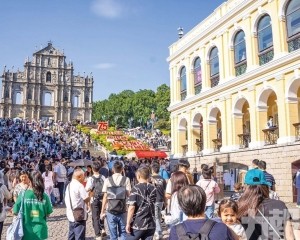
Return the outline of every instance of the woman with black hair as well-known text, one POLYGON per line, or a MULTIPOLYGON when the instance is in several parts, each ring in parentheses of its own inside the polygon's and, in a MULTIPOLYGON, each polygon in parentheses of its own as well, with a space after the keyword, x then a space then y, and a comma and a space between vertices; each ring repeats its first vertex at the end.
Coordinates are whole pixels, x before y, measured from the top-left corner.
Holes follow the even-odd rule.
POLYGON ((19 183, 15 185, 13 193, 13 197, 15 203, 17 199, 21 192, 26 190, 29 186, 28 172, 24 170, 21 170, 16 177, 15 181, 19 181, 19 183))
POLYGON ((26 190, 24 194, 19 195, 16 203, 13 208, 13 212, 16 216, 20 209, 23 200, 23 227, 24 233, 23 240, 41 240, 48 239, 48 230, 46 220, 47 216, 52 213, 52 206, 50 200, 48 196, 44 191, 44 182, 42 177, 39 171, 32 171, 28 178, 31 182, 31 187, 26 190))

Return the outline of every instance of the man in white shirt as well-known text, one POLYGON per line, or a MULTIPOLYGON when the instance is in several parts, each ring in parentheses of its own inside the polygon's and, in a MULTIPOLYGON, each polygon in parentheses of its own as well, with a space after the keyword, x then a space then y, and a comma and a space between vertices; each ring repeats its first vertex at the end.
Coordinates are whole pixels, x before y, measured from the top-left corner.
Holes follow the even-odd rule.
POLYGON ((86 230, 87 210, 87 206, 89 202, 90 198, 89 198, 88 194, 83 185, 84 180, 85 178, 84 171, 80 168, 74 170, 73 176, 71 181, 69 185, 67 186, 65 196, 66 210, 66 214, 69 221, 69 229, 68 240, 85 240, 86 230), (76 209, 77 208, 83 208, 85 217, 83 221, 75 221, 72 209, 76 209))
POLYGON ((54 180, 54 184, 59 190, 60 197, 60 201, 59 204, 63 205, 63 202, 64 186, 66 179, 66 171, 65 167, 62 164, 59 159, 56 159, 56 163, 54 167, 54 172, 53 176, 54 180))

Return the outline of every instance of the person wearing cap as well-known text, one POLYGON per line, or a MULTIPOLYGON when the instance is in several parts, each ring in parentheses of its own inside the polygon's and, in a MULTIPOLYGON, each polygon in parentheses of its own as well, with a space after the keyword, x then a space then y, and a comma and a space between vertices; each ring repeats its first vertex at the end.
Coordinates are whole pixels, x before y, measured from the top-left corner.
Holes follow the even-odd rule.
POLYGON ((264 173, 259 169, 250 169, 245 176, 245 191, 238 202, 238 207, 239 211, 238 216, 241 220, 241 222, 246 231, 246 234, 249 240, 264 239, 268 240, 279 239, 295 240, 291 223, 291 216, 284 202, 269 198, 269 187, 271 184, 267 182, 264 173))

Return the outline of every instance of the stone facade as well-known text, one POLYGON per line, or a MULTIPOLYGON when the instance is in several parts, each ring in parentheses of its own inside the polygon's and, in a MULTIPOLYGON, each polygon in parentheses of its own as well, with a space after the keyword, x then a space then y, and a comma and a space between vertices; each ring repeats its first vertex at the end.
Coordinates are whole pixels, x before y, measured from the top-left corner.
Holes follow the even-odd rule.
POLYGON ((170 53, 168 58, 170 74, 171 102, 169 108, 171 115, 172 154, 176 157, 189 157, 192 163, 200 157, 202 163, 216 163, 216 168, 227 162, 226 170, 247 169, 254 158, 267 161, 268 168, 280 185, 278 192, 281 197, 289 201, 293 201, 292 178, 296 168, 300 168, 300 157, 295 153, 299 150, 300 130, 300 43, 300 6, 298 0, 262 0, 258 1, 228 0, 221 5, 209 16, 169 47, 170 53), (268 121, 273 118, 272 124, 268 121))
POLYGON ((64 53, 53 47, 50 41, 48 46, 34 53, 32 61, 26 60, 24 66, 24 71, 20 71, 14 72, 4 69, 2 77, 2 88, 0 106, 0 117, 13 118, 17 117, 26 118, 30 120, 47 119, 51 118, 55 120, 68 121, 75 119, 85 121, 91 121, 93 93, 93 76, 86 76, 74 75, 73 62, 66 63, 66 57, 64 53))

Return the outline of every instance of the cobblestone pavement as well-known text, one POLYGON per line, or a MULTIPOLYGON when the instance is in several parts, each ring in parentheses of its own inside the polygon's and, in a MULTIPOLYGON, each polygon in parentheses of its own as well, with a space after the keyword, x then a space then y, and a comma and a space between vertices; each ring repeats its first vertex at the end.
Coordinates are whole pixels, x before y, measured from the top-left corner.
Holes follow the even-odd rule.
MULTIPOLYGON (((68 233, 68 221, 66 217, 66 211, 65 207, 61 206, 58 206, 53 208, 53 212, 47 220, 48 224, 49 238, 49 240, 60 240, 67 239, 68 233)), ((95 238, 94 231, 92 226, 91 215, 89 215, 87 223, 86 238, 86 240, 94 240, 95 238)), ((12 221, 12 217, 8 216, 5 221, 2 235, 2 239, 6 239, 6 230, 12 221)), ((162 239, 168 239, 168 233, 165 229, 164 234, 164 238, 162 239)), ((104 237, 103 240, 107 240, 110 238, 108 237, 104 237)))

